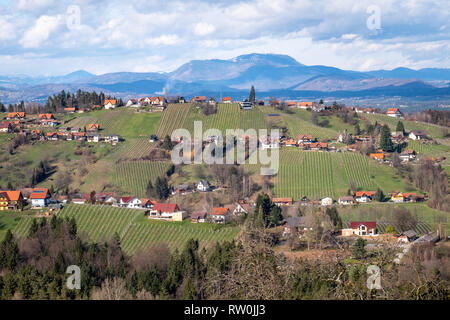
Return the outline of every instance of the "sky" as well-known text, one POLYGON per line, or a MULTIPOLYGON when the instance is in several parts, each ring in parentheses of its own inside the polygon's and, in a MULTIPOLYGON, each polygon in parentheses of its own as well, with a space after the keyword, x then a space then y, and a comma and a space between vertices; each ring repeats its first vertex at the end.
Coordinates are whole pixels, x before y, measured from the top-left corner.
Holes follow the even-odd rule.
POLYGON ((170 72, 191 60, 208 59, 230 59, 239 55, 253 53, 267 53, 286 54, 307 65, 325 65, 346 69, 363 71, 407 67, 415 69, 431 67, 450 68, 450 5, 448 0, 361 0, 357 1, 339 0, 310 1, 306 0, 250 0, 246 1, 224 0, 213 1, 193 0, 158 1, 150 0, 0 0, 0 75, 22 74, 33 75, 62 75, 81 69, 97 74, 126 71, 133 72, 170 72))

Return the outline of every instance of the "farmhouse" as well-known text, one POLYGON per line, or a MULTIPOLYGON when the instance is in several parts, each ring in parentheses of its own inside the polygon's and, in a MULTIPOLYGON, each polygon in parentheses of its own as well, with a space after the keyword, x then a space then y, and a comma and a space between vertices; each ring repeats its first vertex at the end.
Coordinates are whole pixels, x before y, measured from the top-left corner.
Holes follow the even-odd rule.
POLYGON ((126 104, 126 107, 129 107, 137 104, 137 103, 136 99, 129 99, 126 104))
POLYGON ((403 116, 402 112, 397 108, 389 108, 386 113, 386 115, 392 117, 399 118, 403 116))
POLYGON ((417 193, 411 192, 405 192, 393 191, 395 192, 391 193, 391 201, 398 203, 407 202, 419 202, 424 200, 424 196, 420 195, 415 194, 417 193))
POLYGON ((98 123, 94 123, 92 124, 88 124, 88 126, 87 131, 94 132, 98 131, 100 128, 99 124, 98 123))
POLYGON ((269 136, 265 137, 260 137, 260 141, 261 147, 263 150, 266 149, 275 149, 279 148, 279 144, 277 140, 274 139, 269 136))
POLYGON ((202 103, 206 102, 206 98, 207 100, 206 96, 196 96, 192 98, 191 102, 198 103, 202 103))
POLYGON ((353 197, 354 196, 343 196, 338 199, 338 203, 342 205, 353 205, 355 201, 353 197))
POLYGON ((285 223, 284 225, 284 229, 282 234, 284 238, 285 237, 291 235, 296 236, 301 229, 306 229, 306 224, 305 217, 291 217, 287 218, 285 223))
POLYGON ((129 208, 141 208, 142 202, 140 199, 132 196, 129 196, 125 197, 121 197, 120 200, 119 205, 120 207, 129 208))
POLYGON ((110 143, 114 145, 118 143, 120 141, 120 137, 117 135, 107 135, 104 139, 106 143, 110 143))
POLYGON ((225 97, 221 100, 223 100, 223 104, 224 103, 230 104, 231 102, 231 97, 225 97))
POLYGON ((142 198, 141 200, 140 198, 141 204, 141 208, 152 208, 156 203, 156 202, 151 200, 147 198, 142 198))
POLYGON ((350 228, 346 229, 342 229, 342 236, 350 236, 354 235, 361 236, 373 236, 377 234, 376 226, 376 222, 351 222, 350 224, 350 228))
POLYGON ((112 109, 116 108, 117 104, 117 100, 115 99, 106 99, 104 102, 104 108, 107 109, 112 109))
POLYGON ((0 123, 0 132, 4 133, 8 133, 12 131, 13 130, 11 122, 3 121, 1 122, 0 123))
POLYGON ((6 192, 0 191, 0 211, 8 210, 9 200, 9 198, 6 192))
POLYGON ((51 196, 48 189, 44 188, 36 188, 34 189, 33 189, 29 197, 32 203, 32 207, 35 208, 40 208, 48 206, 50 202, 50 198, 51 196))
POLYGON ((218 208, 213 208, 210 214, 211 217, 214 223, 226 223, 228 219, 230 210, 227 208, 222 208, 216 207, 218 208))
POLYGON ((385 154, 383 153, 372 153, 368 156, 372 159, 378 160, 379 161, 383 161, 385 158, 385 154))
POLYGON ((55 120, 46 119, 42 119, 41 122, 42 126, 49 127, 56 127, 58 124, 59 123, 55 120))
POLYGON ((243 101, 239 103, 242 109, 245 110, 251 110, 253 106, 253 105, 250 101, 246 100, 243 101))
POLYGON ((324 197, 326 198, 322 198, 321 201, 320 200, 322 206, 329 206, 333 204, 333 199, 330 197, 324 197))
POLYGON ((17 120, 24 119, 26 114, 24 113, 26 112, 10 112, 9 114, 8 112, 7 119, 8 119, 12 120, 17 119, 17 120))
POLYGON ((311 108, 313 104, 313 102, 297 102, 297 107, 301 109, 305 109, 306 110, 311 108))
POLYGON ((187 217, 187 215, 186 211, 181 211, 177 204, 170 204, 156 203, 150 211, 149 215, 149 219, 157 219, 171 221, 183 221, 183 219, 187 217))
POLYGON ((415 140, 423 140, 427 138, 427 137, 426 133, 422 130, 414 130, 410 132, 409 137, 410 139, 415 140))
POLYGON ((200 180, 198 184, 197 185, 197 190, 201 191, 202 192, 206 192, 210 190, 210 186, 208 181, 206 180, 200 180))
POLYGON ((307 135, 301 134, 297 136, 298 143, 302 143, 303 142, 308 143, 313 141, 313 136, 310 134, 307 135))
POLYGON ((207 214, 206 212, 193 212, 190 216, 191 222, 194 223, 202 223, 206 222, 206 218, 207 214))
MULTIPOLYGON (((7 199, 7 203, 5 208, 11 210, 17 210, 23 208, 24 203, 24 199, 22 194, 21 191, 0 191, 0 193, 4 193, 7 199)), ((0 208, 0 210, 6 210, 1 208, 0 208)))
POLYGON ((377 193, 374 191, 357 191, 355 195, 355 201, 359 203, 364 203, 371 202, 373 198, 373 196, 377 193))
POLYGON ((52 113, 48 113, 46 114, 39 114, 38 117, 39 120, 53 120, 55 119, 52 113))
POLYGON ((399 242, 408 243, 415 241, 418 238, 416 232, 413 230, 409 230, 402 233, 397 237, 397 241, 399 242))
POLYGON ((293 199, 288 197, 284 198, 273 198, 272 202, 276 205, 279 206, 288 206, 293 204, 293 199))

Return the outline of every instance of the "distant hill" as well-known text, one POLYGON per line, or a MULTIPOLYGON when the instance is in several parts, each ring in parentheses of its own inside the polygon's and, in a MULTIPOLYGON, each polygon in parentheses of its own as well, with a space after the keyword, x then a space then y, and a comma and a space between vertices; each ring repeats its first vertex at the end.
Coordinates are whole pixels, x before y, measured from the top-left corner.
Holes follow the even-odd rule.
POLYGON ((27 101, 41 99, 58 92, 62 87, 72 91, 77 89, 90 90, 101 90, 119 97, 126 97, 136 95, 149 95, 163 92, 166 87, 170 95, 177 94, 189 97, 197 94, 219 96, 223 93, 230 93, 236 96, 247 95, 250 87, 254 85, 258 92, 263 92, 269 96, 274 96, 284 92, 286 98, 294 97, 304 92, 319 97, 323 95, 340 97, 393 96, 402 96, 406 97, 442 95, 448 98, 450 78, 450 69, 442 69, 432 68, 416 70, 401 68, 363 72, 347 70, 326 66, 307 66, 286 55, 253 53, 226 60, 213 59, 209 60, 193 60, 168 73, 146 73, 120 72, 95 75, 82 70, 58 77, 30 77, 25 75, 11 76, 0 76, 0 101, 5 103, 16 102, 23 99, 27 101))

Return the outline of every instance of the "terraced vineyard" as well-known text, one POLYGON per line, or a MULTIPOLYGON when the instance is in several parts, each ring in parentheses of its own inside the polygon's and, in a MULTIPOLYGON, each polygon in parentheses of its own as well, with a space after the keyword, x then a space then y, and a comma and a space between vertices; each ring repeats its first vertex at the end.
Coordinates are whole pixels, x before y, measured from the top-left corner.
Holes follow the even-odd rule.
POLYGON ((360 154, 354 153, 344 153, 342 154, 337 154, 336 156, 340 157, 342 162, 349 185, 354 184, 358 188, 369 190, 376 190, 377 186, 375 184, 371 179, 370 175, 369 158, 360 154))
POLYGON ((251 110, 241 110, 240 124, 240 128, 244 130, 253 129, 257 130, 257 134, 259 129, 265 129, 267 128, 265 119, 265 115, 261 110, 259 107, 256 107, 251 110))
POLYGON ((60 216, 64 218, 68 217, 70 218, 74 217, 77 223, 78 230, 87 232, 91 240, 96 242, 100 240, 106 240, 112 237, 116 233, 121 237, 128 225, 129 227, 136 218, 144 214, 140 210, 121 208, 117 208, 109 206, 103 206, 81 205, 70 204, 61 211, 60 216))
POLYGON ((305 152, 297 150, 281 150, 280 155, 280 164, 278 173, 275 184, 274 191, 277 196, 291 197, 297 200, 304 196, 307 196, 314 199, 327 196, 335 197, 335 185, 332 161, 332 156, 330 153, 318 152, 305 152))
POLYGON ((167 135, 171 136, 172 132, 176 129, 183 128, 186 118, 191 110, 191 104, 170 104, 164 111, 156 134, 159 138, 163 139, 167 135))
MULTIPOLYGON (((280 150, 280 164, 278 174, 274 181, 275 182, 274 191, 277 196, 292 197, 297 200, 304 196, 315 199, 327 196, 331 196, 335 199, 346 194, 348 189, 352 187, 356 189, 376 190, 378 185, 371 175, 373 170, 370 160, 362 155, 353 153, 342 153, 324 152, 302 151, 296 148, 284 148, 280 150)), ((254 168, 249 165, 247 165, 249 170, 254 168)), ((378 168, 379 164, 372 164, 378 168)), ((390 190, 384 190, 390 192, 395 189, 390 190)))
POLYGON ((114 184, 125 192, 138 197, 144 197, 146 193, 146 188, 149 180, 151 179, 153 183, 158 176, 164 175, 171 163, 169 162, 141 161, 133 161, 131 162, 122 162, 115 165, 112 174, 112 180, 114 184))
MULTIPOLYGON (((229 241, 236 237, 239 232, 239 228, 226 226, 222 227, 206 223, 204 224, 193 224, 188 221, 174 223, 168 222, 149 220, 145 217, 142 210, 119 208, 104 206, 78 205, 72 204, 65 207, 58 216, 65 218, 75 218, 79 232, 86 232, 89 236, 91 241, 108 240, 116 233, 120 236, 122 247, 126 253, 131 254, 163 242, 167 244, 169 248, 173 250, 182 248, 187 241, 192 238, 199 240, 201 246, 212 244, 222 241, 229 241)), ((23 237, 27 235, 33 218, 29 217, 23 217, 21 221, 16 227, 14 231, 16 235, 23 237)))
POLYGON ((128 229, 122 241, 125 252, 132 254, 138 251, 158 244, 163 242, 166 243, 171 250, 181 249, 188 240, 192 238, 199 240, 201 246, 224 241, 229 241, 236 237, 239 232, 239 228, 226 227, 218 228, 210 224, 193 224, 188 221, 182 222, 172 222, 154 221, 150 220, 146 221, 141 220, 128 229))

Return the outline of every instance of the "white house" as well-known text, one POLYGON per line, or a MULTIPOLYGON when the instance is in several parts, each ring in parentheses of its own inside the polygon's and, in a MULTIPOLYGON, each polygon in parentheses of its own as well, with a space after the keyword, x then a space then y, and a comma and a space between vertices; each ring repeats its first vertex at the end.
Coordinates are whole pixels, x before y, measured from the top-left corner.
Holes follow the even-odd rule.
POLYGON ((226 223, 228 220, 230 211, 228 208, 224 208, 216 207, 218 208, 213 208, 210 214, 211 218, 212 219, 214 223, 226 223))
POLYGON ((338 199, 338 203, 342 205, 350 205, 354 204, 354 200, 353 196, 343 196, 338 199))
POLYGON ((326 198, 322 198, 321 201, 321 205, 324 206, 328 206, 333 204, 333 199, 329 197, 324 197, 326 198))
POLYGON ((96 134, 91 134, 87 136, 87 141, 90 142, 100 142, 100 135, 96 134))
POLYGON ((37 188, 33 189, 29 197, 32 203, 32 207, 34 208, 38 208, 47 207, 50 202, 50 194, 48 189, 44 188, 37 188))
POLYGON ((238 216, 244 214, 244 213, 247 214, 249 213, 249 205, 247 204, 243 204, 237 203, 234 209, 233 210, 232 214, 238 216))
POLYGON ((198 184, 197 185, 197 190, 201 191, 202 192, 206 192, 210 190, 210 186, 208 181, 206 180, 200 180, 198 184))
POLYGON ((141 208, 142 204, 142 201, 138 198, 131 196, 127 197, 124 197, 120 198, 120 202, 119 203, 120 207, 131 208, 141 208))
POLYGON ((358 191, 360 192, 356 192, 356 195, 355 200, 359 203, 366 203, 372 201, 372 199, 376 192, 372 191, 358 191))
POLYGON ((187 216, 187 215, 186 211, 180 210, 180 209, 177 204, 157 203, 158 204, 154 204, 153 208, 150 210, 149 219, 155 219, 171 221, 177 221, 179 222, 184 220, 187 216))
POLYGON ((112 109, 116 108, 117 104, 117 100, 115 99, 109 99, 108 101, 108 99, 104 101, 104 108, 107 109, 112 109))
POLYGON ((129 99, 126 104, 126 107, 129 107, 137 105, 137 101, 134 99, 129 99))
POLYGON ((342 236, 350 236, 354 235, 361 236, 375 236, 377 233, 376 226, 376 222, 351 222, 350 224, 350 228, 344 229, 342 229, 342 236))
POLYGON ((279 142, 269 136, 268 137, 264 137, 260 138, 261 147, 263 150, 266 149, 278 149, 279 147, 279 142))
POLYGON ((403 117, 403 115, 401 111, 397 108, 389 108, 386 113, 389 117, 399 118, 403 117))
POLYGON ((117 135, 107 135, 105 138, 105 142, 113 144, 116 144, 120 141, 120 137, 117 135))
POLYGON ((410 139, 415 140, 421 140, 426 139, 426 133, 422 130, 414 130, 410 132, 409 137, 410 139))

